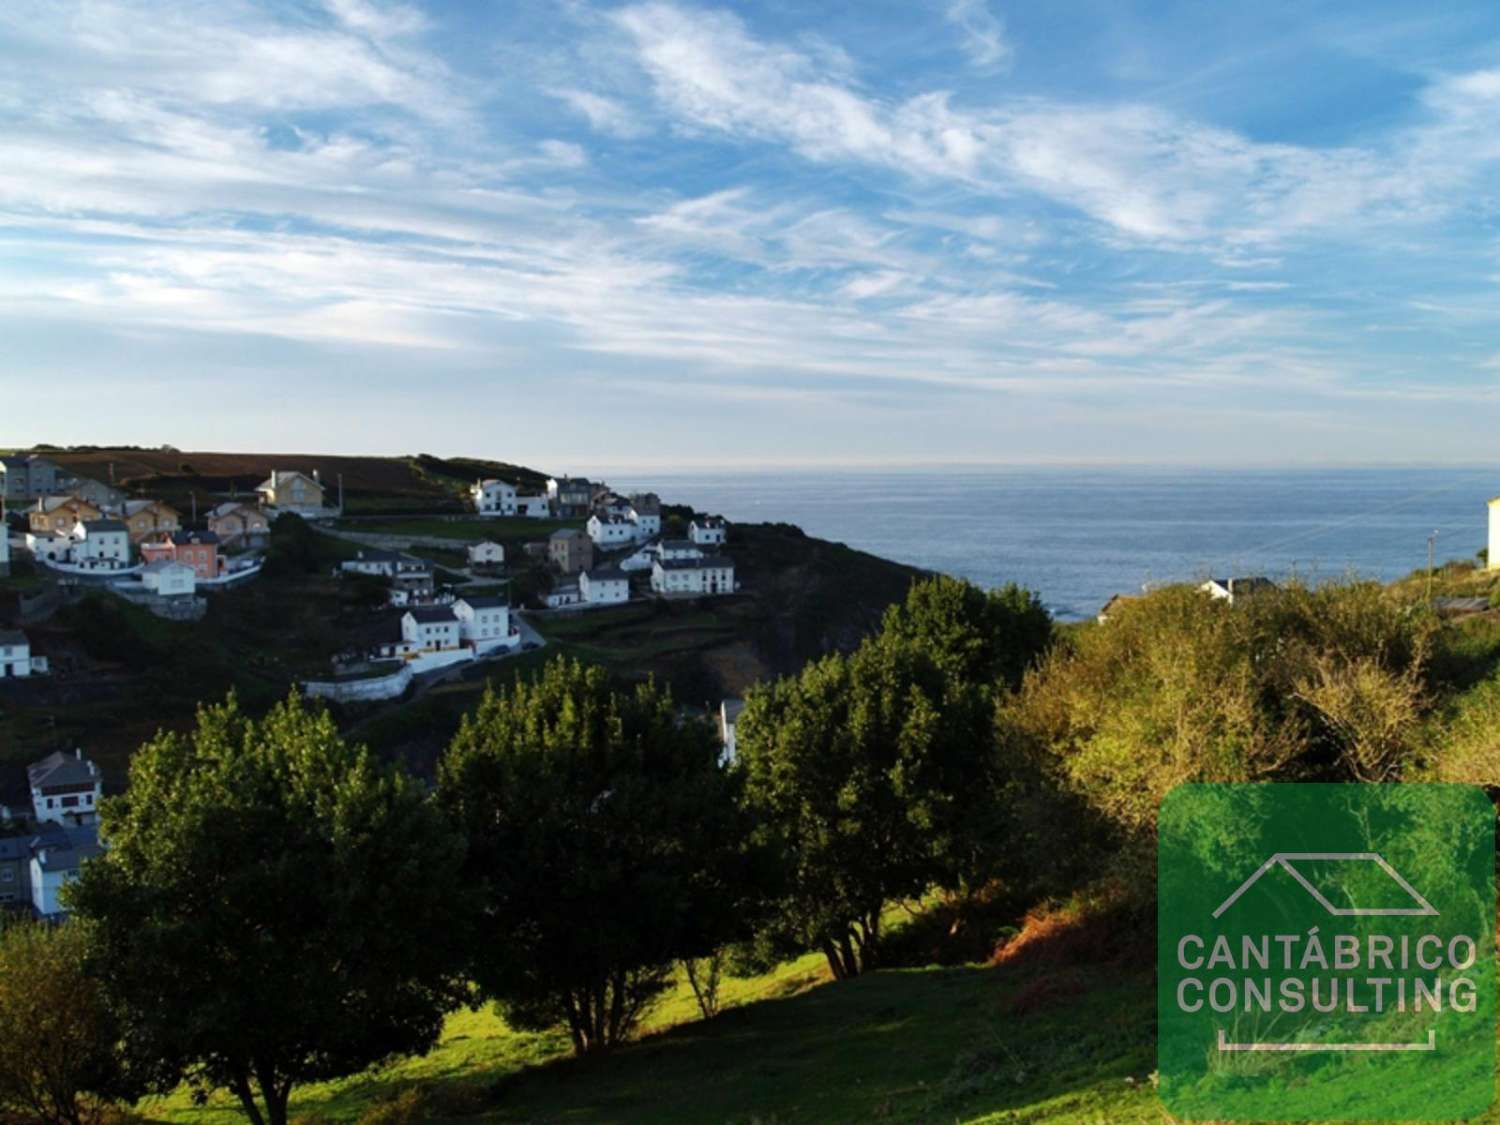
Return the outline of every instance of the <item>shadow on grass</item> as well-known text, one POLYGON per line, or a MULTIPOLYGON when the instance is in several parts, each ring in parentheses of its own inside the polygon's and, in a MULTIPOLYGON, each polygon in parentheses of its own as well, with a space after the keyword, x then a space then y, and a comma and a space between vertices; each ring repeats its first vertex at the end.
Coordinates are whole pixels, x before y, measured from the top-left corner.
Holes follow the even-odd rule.
POLYGON ((835 1122, 1027 1119, 1036 1113, 1054 1117, 1060 1104, 1114 1121, 1159 1114, 1145 1078, 1154 1067, 1154 998, 1151 974, 1099 967, 1074 974, 1079 987, 1061 992, 1056 1003, 1014 1014, 1009 999, 1020 989, 1035 985, 1036 972, 968 967, 883 972, 733 1009, 713 1021, 680 1026, 598 1059, 562 1060, 515 1075, 497 1084, 487 1122, 835 1122))

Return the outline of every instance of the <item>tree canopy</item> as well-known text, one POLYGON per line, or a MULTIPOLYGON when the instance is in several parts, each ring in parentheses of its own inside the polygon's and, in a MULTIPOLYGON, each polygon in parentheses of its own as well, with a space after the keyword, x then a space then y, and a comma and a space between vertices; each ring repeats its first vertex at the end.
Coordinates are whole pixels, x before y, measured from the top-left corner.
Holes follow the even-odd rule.
POLYGON ((235 700, 200 709, 193 732, 161 734, 143 746, 131 761, 129 791, 102 805, 102 831, 108 847, 68 890, 67 904, 91 929, 90 965, 121 1025, 127 1055, 152 1070, 158 1090, 185 1078, 201 1089, 230 1089, 253 1122, 284 1125, 289 1092, 297 1084, 351 1074, 389 1057, 428 1050, 463 994, 458 976, 463 920, 462 841, 413 781, 376 765, 363 749, 344 743, 326 712, 307 708, 294 695, 258 721, 242 713, 235 700))
POLYGON ((482 932, 472 948, 471 973, 485 994, 498 1000, 509 1022, 526 1028, 566 1025, 579 1054, 605 1048, 625 1038, 668 980, 674 960, 708 955, 724 942, 747 933, 753 919, 755 864, 735 775, 720 764, 718 738, 705 720, 680 716, 669 695, 647 682, 627 691, 612 691, 603 670, 561 660, 550 663, 537 678, 485 696, 475 713, 465 718, 440 766, 440 798, 469 835, 466 881, 482 902, 482 932))

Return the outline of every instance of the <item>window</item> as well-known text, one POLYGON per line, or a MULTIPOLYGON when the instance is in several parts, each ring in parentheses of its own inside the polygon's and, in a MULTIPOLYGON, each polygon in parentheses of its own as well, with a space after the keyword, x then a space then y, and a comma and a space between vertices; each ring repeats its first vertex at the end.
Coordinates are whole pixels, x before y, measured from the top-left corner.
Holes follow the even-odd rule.
POLYGON ((9 865, 0 870, 0 882, 15 882, 15 869, 9 865))

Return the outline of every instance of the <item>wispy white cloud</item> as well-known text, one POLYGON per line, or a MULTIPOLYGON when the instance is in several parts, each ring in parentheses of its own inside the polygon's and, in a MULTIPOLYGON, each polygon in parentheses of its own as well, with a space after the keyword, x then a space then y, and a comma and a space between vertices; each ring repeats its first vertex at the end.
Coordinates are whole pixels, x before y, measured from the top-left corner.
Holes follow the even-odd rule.
POLYGON ((631 139, 644 135, 648 130, 644 123, 619 101, 590 91, 574 88, 561 88, 553 91, 554 95, 585 117, 596 131, 627 139, 631 139))
POLYGON ((1013 51, 1005 33, 1004 23, 991 10, 986 0, 950 0, 946 12, 947 19, 962 31, 962 47, 973 63, 982 69, 993 70, 1002 68, 1010 63, 1013 51))

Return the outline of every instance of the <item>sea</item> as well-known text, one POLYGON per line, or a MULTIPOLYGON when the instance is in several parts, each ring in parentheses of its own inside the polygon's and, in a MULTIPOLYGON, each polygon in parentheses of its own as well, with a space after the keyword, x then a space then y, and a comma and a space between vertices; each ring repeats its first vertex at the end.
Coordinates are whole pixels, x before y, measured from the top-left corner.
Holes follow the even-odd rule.
POLYGON ((1091 618, 1109 597, 1168 583, 1250 575, 1317 581, 1354 575, 1389 581, 1427 565, 1430 539, 1435 559, 1473 559, 1487 540, 1487 501, 1500 493, 1500 465, 1483 466, 1232 469, 1165 467, 928 467, 875 470, 846 468, 720 471, 617 471, 604 476, 617 491, 654 490, 668 503, 681 503, 740 522, 784 522, 799 525, 807 534, 990 587, 1012 582, 1035 590, 1059 620, 1091 618))

